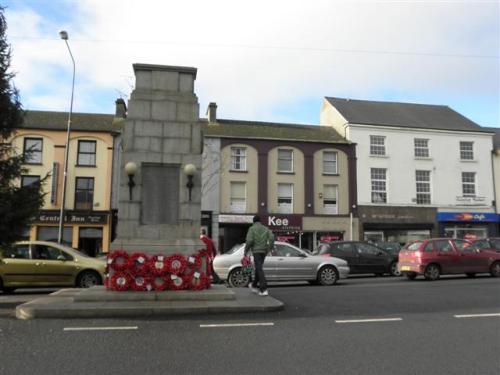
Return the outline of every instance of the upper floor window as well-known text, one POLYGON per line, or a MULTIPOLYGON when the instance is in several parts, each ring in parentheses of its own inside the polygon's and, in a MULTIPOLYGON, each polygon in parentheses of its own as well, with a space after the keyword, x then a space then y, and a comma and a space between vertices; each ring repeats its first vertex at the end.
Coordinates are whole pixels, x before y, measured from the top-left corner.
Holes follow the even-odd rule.
POLYGON ((472 160, 474 159, 473 148, 473 142, 469 142, 461 141, 460 144, 460 159, 463 160, 472 160))
POLYGON ((278 149, 278 172, 293 172, 293 151, 289 149, 278 149))
POLYGON ((92 210, 93 205, 94 185, 94 178, 84 177, 76 177, 75 200, 75 210, 92 210))
POLYGON ((28 175, 25 175, 21 176, 21 187, 33 186, 34 187, 40 184, 40 176, 28 175))
POLYGON ((231 170, 240 171, 246 171, 246 148, 242 147, 231 147, 231 170))
POLYGON ((338 214, 338 189, 337 185, 323 185, 323 214, 338 214))
POLYGON ((430 175, 430 171, 416 170, 416 204, 431 204, 431 190, 430 175))
POLYGON ((78 148, 77 165, 82 166, 96 166, 96 141, 80 140, 78 142, 78 148))
POLYGON ((380 168, 371 168, 371 199, 372 203, 387 203, 386 179, 386 169, 380 168))
POLYGON ((233 213, 242 213, 246 212, 246 182, 230 182, 230 211, 233 213))
POLYGON ((323 154, 323 173, 326 174, 336 174, 338 173, 337 166, 337 152, 329 151, 324 151, 323 154))
POLYGON ((429 156, 429 149, 428 145, 429 141, 428 139, 421 139, 415 138, 414 141, 414 151, 415 157, 420 158, 428 158, 429 156))
POLYGON ((475 176, 475 172, 462 172, 462 193, 464 197, 475 197, 476 195, 475 176))
POLYGON ((293 213, 293 184, 285 183, 278 183, 278 194, 277 198, 278 210, 279 213, 293 213))
POLYGON ((23 152, 24 158, 24 163, 29 164, 42 164, 42 160, 43 140, 42 138, 24 138, 24 148, 23 152))
POLYGON ((371 135, 370 138, 370 155, 386 155, 385 146, 385 137, 383 136, 375 136, 371 135))

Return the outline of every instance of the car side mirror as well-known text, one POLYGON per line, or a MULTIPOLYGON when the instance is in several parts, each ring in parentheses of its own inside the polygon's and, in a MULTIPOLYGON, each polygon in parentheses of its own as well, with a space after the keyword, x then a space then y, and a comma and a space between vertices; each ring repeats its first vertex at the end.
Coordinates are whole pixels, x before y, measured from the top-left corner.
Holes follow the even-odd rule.
POLYGON ((57 258, 57 260, 64 261, 67 259, 62 255, 59 255, 57 258))

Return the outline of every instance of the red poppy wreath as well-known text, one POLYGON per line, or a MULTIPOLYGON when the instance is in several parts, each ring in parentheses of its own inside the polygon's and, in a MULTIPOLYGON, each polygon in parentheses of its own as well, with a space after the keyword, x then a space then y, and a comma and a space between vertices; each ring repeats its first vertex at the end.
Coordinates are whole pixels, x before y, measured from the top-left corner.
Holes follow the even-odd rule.
POLYGON ((112 270, 117 271, 122 271, 128 269, 129 265, 129 258, 130 260, 129 254, 122 250, 117 250, 108 254, 107 259, 107 263, 112 270))
POLYGON ((110 280, 111 289, 113 290, 120 291, 124 291, 129 289, 131 282, 131 278, 129 274, 125 272, 114 272, 110 280))
POLYGON ((185 257, 179 254, 175 254, 170 256, 169 255, 166 259, 167 267, 168 267, 168 271, 172 274, 178 275, 183 273, 186 267, 187 263, 185 257))

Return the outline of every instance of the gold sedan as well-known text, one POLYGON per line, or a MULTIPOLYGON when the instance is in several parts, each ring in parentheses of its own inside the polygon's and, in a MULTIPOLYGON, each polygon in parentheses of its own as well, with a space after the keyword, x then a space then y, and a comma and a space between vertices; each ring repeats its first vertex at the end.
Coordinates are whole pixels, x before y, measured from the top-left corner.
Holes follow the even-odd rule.
POLYGON ((0 249, 0 289, 6 293, 11 292, 15 289, 24 287, 73 286, 85 288, 100 284, 104 281, 106 264, 105 260, 90 257, 83 253, 68 246, 52 242, 38 241, 20 241, 4 249, 0 249))

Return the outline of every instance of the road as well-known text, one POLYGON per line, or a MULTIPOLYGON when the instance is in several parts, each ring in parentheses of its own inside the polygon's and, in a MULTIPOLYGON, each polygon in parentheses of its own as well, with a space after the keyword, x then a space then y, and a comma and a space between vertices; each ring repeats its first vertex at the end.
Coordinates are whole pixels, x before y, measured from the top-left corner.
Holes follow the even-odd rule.
POLYGON ((3 344, 0 365, 0 374, 210 374, 421 374, 431 375, 458 374, 498 375, 500 371, 500 280, 488 277, 448 277, 435 282, 421 280, 409 281, 402 278, 357 277, 347 279, 337 286, 325 287, 296 284, 270 287, 270 293, 285 303, 285 311, 274 313, 175 317, 155 320, 48 320, 20 321, 0 316, 0 340, 3 344))

